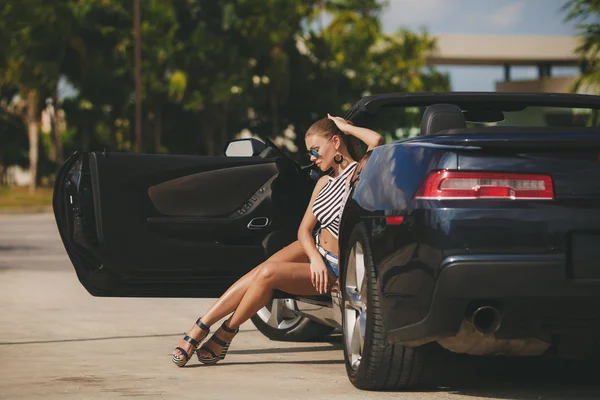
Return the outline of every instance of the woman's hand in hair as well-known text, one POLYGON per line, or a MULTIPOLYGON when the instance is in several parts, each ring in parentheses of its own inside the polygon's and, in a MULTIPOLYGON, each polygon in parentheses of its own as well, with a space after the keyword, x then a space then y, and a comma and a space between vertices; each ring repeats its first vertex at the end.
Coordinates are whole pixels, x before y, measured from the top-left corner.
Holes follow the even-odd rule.
POLYGON ((357 138, 363 142, 368 146, 367 151, 371 150, 376 147, 385 144, 382 136, 376 132, 370 129, 356 126, 340 117, 334 117, 328 114, 328 118, 331 119, 342 132, 347 135, 351 135, 357 138))
POLYGON ((328 119, 332 120, 339 129, 345 134, 349 134, 349 133, 353 126, 350 122, 340 117, 332 116, 328 113, 328 115, 327 113, 328 119))

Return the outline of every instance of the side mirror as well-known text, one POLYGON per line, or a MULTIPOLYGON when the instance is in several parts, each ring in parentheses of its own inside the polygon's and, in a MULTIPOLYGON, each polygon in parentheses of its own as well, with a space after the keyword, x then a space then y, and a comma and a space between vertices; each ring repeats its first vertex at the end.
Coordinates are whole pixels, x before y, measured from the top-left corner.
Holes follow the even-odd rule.
POLYGON ((261 153, 266 147, 264 143, 256 139, 252 138, 248 138, 244 139, 229 141, 223 153, 228 157, 248 157, 255 156, 261 153))

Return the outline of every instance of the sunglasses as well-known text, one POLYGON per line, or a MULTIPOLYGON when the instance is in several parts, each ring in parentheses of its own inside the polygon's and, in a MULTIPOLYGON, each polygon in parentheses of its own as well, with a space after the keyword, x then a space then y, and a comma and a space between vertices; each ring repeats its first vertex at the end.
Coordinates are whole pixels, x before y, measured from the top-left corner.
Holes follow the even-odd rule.
MULTIPOLYGON (((320 158, 321 156, 315 149, 312 149, 308 150, 306 154, 310 160, 310 157, 320 158)), ((329 138, 323 147, 329 143, 333 137, 333 136, 329 138)))

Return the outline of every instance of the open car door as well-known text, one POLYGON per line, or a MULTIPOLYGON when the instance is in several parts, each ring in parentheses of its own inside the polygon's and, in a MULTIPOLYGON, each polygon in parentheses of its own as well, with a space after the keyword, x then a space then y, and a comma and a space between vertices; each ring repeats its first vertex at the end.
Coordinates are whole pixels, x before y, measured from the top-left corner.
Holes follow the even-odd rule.
POLYGON ((265 150, 260 156, 241 157, 165 155, 96 152, 75 154, 68 159, 60 170, 54 190, 53 206, 59 232, 80 281, 91 294, 97 296, 199 297, 215 297, 220 295, 236 280, 261 262, 268 256, 294 240, 314 184, 305 171, 301 171, 292 160, 284 156, 264 156, 265 150))

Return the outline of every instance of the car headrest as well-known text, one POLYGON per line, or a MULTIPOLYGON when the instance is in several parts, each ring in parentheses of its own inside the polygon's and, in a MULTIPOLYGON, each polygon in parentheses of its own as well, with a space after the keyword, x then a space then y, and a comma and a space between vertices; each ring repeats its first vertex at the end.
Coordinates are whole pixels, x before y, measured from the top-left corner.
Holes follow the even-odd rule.
POLYGON ((462 129, 466 128, 466 123, 461 108, 452 104, 435 104, 426 108, 422 118, 421 127, 421 135, 431 135, 447 129, 462 129))

